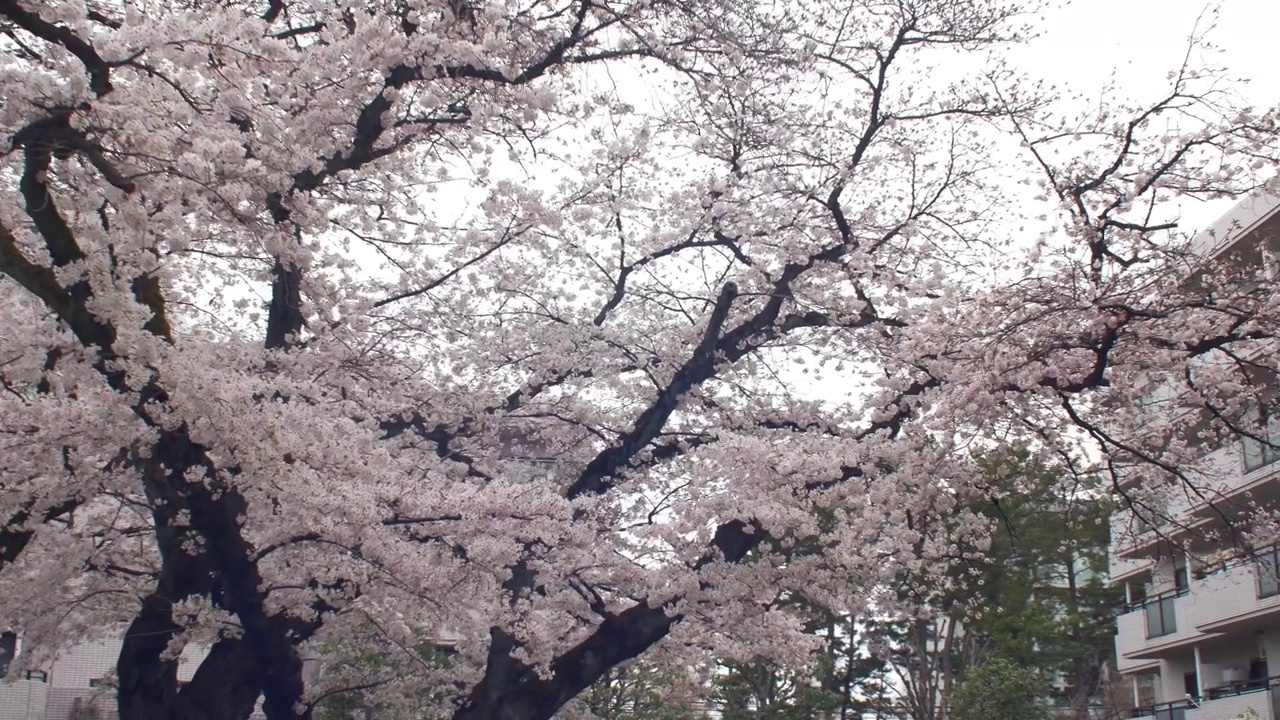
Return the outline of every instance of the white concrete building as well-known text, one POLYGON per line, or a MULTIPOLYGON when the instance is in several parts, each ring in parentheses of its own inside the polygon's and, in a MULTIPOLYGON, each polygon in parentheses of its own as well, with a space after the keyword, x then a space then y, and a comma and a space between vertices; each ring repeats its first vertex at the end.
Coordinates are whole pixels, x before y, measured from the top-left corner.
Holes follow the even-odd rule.
MULTIPOLYGON (((0 685, 0 720, 113 720, 117 717, 115 692, 111 680, 121 645, 121 640, 79 643, 64 649, 44 669, 29 671, 14 671, 0 685)), ((0 675, 21 649, 20 642, 12 633, 4 633, 0 638, 0 675)), ((204 650, 189 647, 180 658, 179 680, 188 681, 203 657, 204 650)))
MULTIPOLYGON (((1159 528, 1123 512, 1113 518, 1109 573, 1112 581, 1124 586, 1126 603, 1117 619, 1116 652, 1119 671, 1131 681, 1136 705, 1132 717, 1147 720, 1280 720, 1280 553, 1274 537, 1249 542, 1222 532, 1251 508, 1280 509, 1280 454, 1250 439, 1214 449, 1207 457, 1215 467, 1203 494, 1188 493, 1160 511, 1159 528)), ((1246 263, 1276 270, 1275 259, 1280 248, 1280 197, 1256 196, 1246 200, 1197 238, 1197 250, 1226 263, 1246 263)), ((1280 442, 1280 420, 1273 419, 1272 442, 1280 442)), ((1276 385, 1275 377, 1264 381, 1276 385)))

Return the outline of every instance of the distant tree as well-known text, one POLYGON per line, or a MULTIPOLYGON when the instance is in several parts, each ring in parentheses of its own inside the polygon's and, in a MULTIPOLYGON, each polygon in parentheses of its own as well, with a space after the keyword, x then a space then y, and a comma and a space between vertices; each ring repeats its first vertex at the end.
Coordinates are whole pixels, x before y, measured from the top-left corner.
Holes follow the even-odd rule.
MULTIPOLYGON (((1035 670, 1047 679, 1061 679, 1066 690, 1057 700, 1072 707, 1074 716, 1083 718, 1100 695, 1106 667, 1112 656, 1113 612, 1118 596, 1104 576, 1109 538, 1110 495, 1095 477, 1044 463, 1026 452, 1005 449, 977 459, 984 486, 969 506, 987 525, 986 546, 957 549, 951 571, 943 576, 903 575, 898 595, 918 611, 888 626, 885 636, 905 711, 912 720, 940 720, 947 717, 951 692, 967 667, 1000 657, 1035 670)), ((930 542, 953 542, 956 530, 952 521, 938 518, 921 520, 918 530, 930 542)))
POLYGON ((860 718, 864 711, 882 705, 886 690, 884 660, 869 651, 867 630, 858 628, 864 624, 847 617, 830 617, 810 628, 822 640, 812 666, 802 670, 788 669, 768 660, 759 659, 748 662, 728 662, 713 680, 713 694, 717 709, 724 720, 740 720, 766 718, 781 720, 811 720, 817 718, 845 720, 860 718))
POLYGON ((1036 669, 1020 665, 1005 658, 997 658, 973 668, 955 690, 950 715, 951 720, 1048 720, 1053 716, 1044 701, 1049 686, 1036 669))
POLYGON ((652 662, 641 661, 612 669, 579 696, 556 717, 568 720, 575 718, 595 720, 692 720, 703 716, 698 712, 696 693, 687 680, 674 671, 652 662))
POLYGON ((418 720, 425 717, 424 709, 439 705, 450 688, 440 682, 440 674, 449 672, 454 649, 447 643, 411 631, 407 637, 393 637, 384 624, 366 616, 350 621, 347 627, 360 632, 378 634, 383 640, 376 651, 363 644, 355 645, 348 642, 349 634, 336 634, 318 646, 320 658, 311 681, 313 716, 315 720, 418 720))
POLYGON ((1086 718, 1090 702, 1099 696, 1107 665, 1113 658, 1114 611, 1120 594, 1106 579, 1109 520, 1115 506, 1098 477, 1087 474, 1064 478, 1064 470, 1033 461, 1026 452, 1001 452, 982 458, 983 474, 990 482, 990 492, 975 508, 993 523, 991 545, 964 586, 968 601, 962 609, 962 621, 973 644, 970 656, 999 656, 1038 670, 1047 678, 1062 677, 1068 692, 1061 699, 1073 708, 1075 717, 1086 718))
POLYGON ((902 720, 943 720, 946 716, 947 704, 959 665, 958 661, 960 640, 957 633, 959 626, 948 606, 924 608, 914 615, 897 621, 885 623, 882 638, 894 680, 900 696, 896 704, 902 720))
POLYGON ((724 720, 744 720, 762 718, 775 718, 779 720, 805 720, 812 718, 825 717, 835 709, 837 698, 812 682, 813 678, 809 674, 781 669, 766 661, 754 661, 745 663, 731 663, 726 666, 727 674, 721 678, 717 678, 715 696, 719 713, 724 720))

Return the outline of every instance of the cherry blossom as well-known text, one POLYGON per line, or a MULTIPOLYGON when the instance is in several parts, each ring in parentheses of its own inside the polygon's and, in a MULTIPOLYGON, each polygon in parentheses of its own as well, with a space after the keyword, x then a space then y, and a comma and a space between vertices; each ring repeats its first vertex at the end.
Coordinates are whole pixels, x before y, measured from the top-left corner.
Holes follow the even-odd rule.
POLYGON ((782 600, 798 595, 847 615, 889 607, 894 577, 941 572, 958 545, 985 532, 962 508, 981 487, 971 454, 1001 443, 1025 447, 1070 473, 1109 471, 1138 515, 1158 512, 1170 493, 1202 493, 1213 484, 1209 444, 1259 437, 1279 295, 1257 258, 1215 264, 1164 209, 1176 195, 1240 196, 1263 187, 1277 158, 1275 115, 1241 108, 1210 68, 1176 72, 1163 100, 1076 112, 999 60, 1026 33, 1021 6, 999 0, 892 0, 888 2, 329 0, 0 0, 0 129, 9 150, 0 161, 0 448, 0 615, 24 634, 25 662, 94 634, 125 633, 117 670, 121 718, 246 718, 260 697, 268 718, 309 717, 318 699, 354 686, 455 719, 545 720, 610 669, 656 648, 693 666, 708 655, 802 664, 812 641, 782 600), (399 671, 371 678, 359 667, 308 676, 303 660, 336 653, 388 657, 399 671), (211 648, 189 684, 177 683, 176 653, 189 642, 211 648), (953 517, 956 536, 939 542, 923 530, 937 516, 953 517), (455 651, 445 662, 423 662, 421 647, 446 644, 455 651), (1010 178, 1037 186, 1042 199, 1010 197, 1010 178), (936 71, 952 62, 973 65, 963 80, 936 71))

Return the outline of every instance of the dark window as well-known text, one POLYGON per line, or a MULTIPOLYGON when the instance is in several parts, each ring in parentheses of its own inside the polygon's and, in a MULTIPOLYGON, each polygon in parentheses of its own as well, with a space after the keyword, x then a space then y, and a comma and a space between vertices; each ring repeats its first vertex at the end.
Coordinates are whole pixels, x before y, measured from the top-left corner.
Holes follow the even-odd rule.
POLYGON ((1280 445, 1280 408, 1272 407, 1263 412, 1261 426, 1257 433, 1258 439, 1246 437, 1242 440, 1245 466, 1246 472, 1250 472, 1274 463, 1280 459, 1280 450, 1275 446, 1280 445))
POLYGON ((10 632, 0 633, 0 678, 7 676, 9 667, 16 656, 17 642, 17 638, 16 633, 10 632))
POLYGON ((1171 634, 1177 631, 1175 609, 1176 596, 1160 596, 1155 599, 1148 600, 1145 606, 1147 637, 1149 639, 1171 634))
POLYGON ((1197 674, 1195 671, 1184 673, 1184 689, 1186 694, 1191 697, 1199 697, 1200 694, 1199 689, 1197 674))
POLYGON ((1187 566, 1175 567, 1174 576, 1175 589, 1181 592, 1186 592, 1189 588, 1189 575, 1187 566))
POLYGON ((1145 583, 1138 582, 1130 585, 1130 597, 1133 604, 1139 604, 1146 596, 1146 592, 1147 588, 1145 583))
POLYGON ((33 671, 27 671, 23 674, 23 678, 29 680, 40 682, 48 682, 48 673, 40 670, 35 670, 33 671))
POLYGON ((1280 594, 1280 546, 1274 546, 1257 554, 1256 571, 1258 578, 1258 598, 1267 598, 1280 594))

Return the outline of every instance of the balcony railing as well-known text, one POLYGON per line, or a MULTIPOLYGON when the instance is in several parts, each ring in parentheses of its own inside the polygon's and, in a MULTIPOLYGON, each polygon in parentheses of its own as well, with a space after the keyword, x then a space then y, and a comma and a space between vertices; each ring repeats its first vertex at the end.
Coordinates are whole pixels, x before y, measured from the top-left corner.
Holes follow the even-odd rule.
MULTIPOLYGON (((1191 698, 1164 703, 1137 707, 1130 711, 1129 718, 1152 718, 1156 720, 1189 720, 1187 713, 1191 711, 1209 710, 1211 706, 1205 706, 1206 703, 1249 694, 1260 693, 1280 687, 1280 676, 1239 682, 1219 687, 1209 689, 1204 698, 1191 698)), ((1193 716, 1201 714, 1193 712, 1193 716)), ((1264 717, 1270 718, 1269 714, 1264 717)))
POLYGON ((1273 676, 1268 678, 1262 678, 1231 683, 1226 685, 1208 689, 1205 694, 1209 700, 1214 700, 1246 694, 1266 691, 1275 688, 1280 688, 1280 676, 1273 676))
POLYGON ((1181 700, 1133 708, 1130 718, 1153 718, 1157 720, 1185 720, 1187 710, 1198 707, 1192 700, 1181 700))
POLYGON ((1149 606, 1163 603, 1189 594, 1190 589, 1186 587, 1182 587, 1165 591, 1158 594, 1139 598, 1127 603, 1121 603, 1119 606, 1119 614, 1124 614, 1141 610, 1149 606))
POLYGON ((1236 695, 1225 695, 1216 699, 1205 698, 1199 708, 1186 712, 1186 720, 1235 720, 1241 718, 1251 718, 1255 720, 1275 720, 1275 703, 1277 691, 1273 689, 1269 694, 1260 690, 1236 695))
POLYGON ((1174 589, 1126 605, 1117 619, 1116 648, 1121 668, 1129 672, 1142 663, 1133 661, 1150 660, 1158 655, 1162 649, 1186 640, 1197 633, 1195 626, 1189 620, 1188 613, 1191 607, 1186 589, 1174 589))
POLYGON ((1193 603, 1188 609, 1188 619, 1192 625, 1207 631, 1217 631, 1225 623, 1269 609, 1280 607, 1280 583, 1276 580, 1280 572, 1280 549, 1274 546, 1245 557, 1236 558, 1216 565, 1211 572, 1200 574, 1192 585, 1193 603))
POLYGON ((1152 639, 1162 637, 1177 632, 1176 605, 1176 599, 1189 594, 1189 588, 1182 587, 1167 591, 1122 605, 1119 610, 1121 614, 1143 610, 1145 614, 1146 639, 1152 639))

